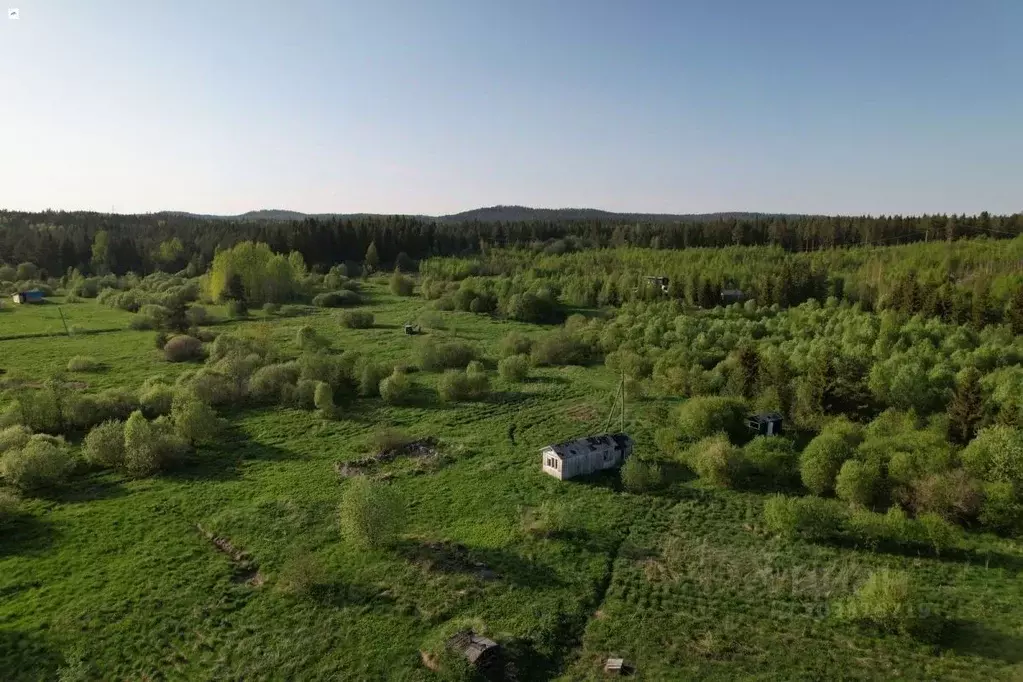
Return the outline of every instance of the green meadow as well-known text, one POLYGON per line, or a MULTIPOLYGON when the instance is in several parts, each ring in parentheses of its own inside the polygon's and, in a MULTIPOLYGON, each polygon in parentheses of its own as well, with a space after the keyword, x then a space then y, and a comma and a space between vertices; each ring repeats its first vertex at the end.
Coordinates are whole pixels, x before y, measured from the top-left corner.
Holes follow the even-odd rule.
MULTIPOLYGON (((868 549, 850 541, 818 542, 770 533, 762 515, 771 488, 720 489, 680 467, 665 469, 666 485, 645 493, 626 492, 616 471, 564 483, 540 472, 540 447, 602 431, 620 376, 605 365, 534 367, 523 382, 504 381, 495 369, 502 340, 511 330, 538 337, 550 328, 464 312, 439 311, 421 336, 407 336, 401 327, 421 315, 423 299, 393 296, 382 280, 363 285, 374 326, 351 330, 338 323, 337 312, 310 308, 291 318, 254 311, 248 320, 230 320, 223 308, 212 306, 215 333, 262 333, 286 356, 295 356, 298 328, 311 325, 335 355, 352 349, 389 366, 406 363, 417 399, 391 406, 378 397, 338 400, 336 415, 278 405, 218 407, 225 423, 214 442, 195 449, 179 467, 144 479, 90 467, 54 491, 21 498, 0 531, 0 680, 433 680, 457 674, 426 665, 456 628, 471 627, 498 641, 507 653, 506 677, 522 680, 599 680, 607 657, 625 657, 637 679, 1018 679, 1023 673, 1023 549, 1019 542, 982 531, 968 532, 956 549, 937 554, 916 549, 868 549), (350 481, 338 474, 339 465, 372 455, 383 428, 437 441, 437 457, 385 460, 369 474, 398 494, 404 509, 399 537, 385 547, 355 547, 339 531, 338 505, 350 481), (940 613, 944 630, 936 637, 876 632, 833 617, 835 607, 880 568, 900 568, 919 586, 919 603, 940 613), (427 338, 456 340, 478 349, 490 380, 490 393, 480 400, 443 402, 435 394, 441 374, 416 367, 414 346, 427 338), (244 559, 218 548, 207 535, 226 538, 244 559)), ((10 306, 0 312, 0 378, 6 391, 60 376, 86 395, 162 377, 171 382, 196 364, 167 362, 148 331, 128 330, 131 314, 90 300, 70 304, 57 297, 45 305, 10 306), (83 354, 99 362, 94 372, 67 371, 68 360, 83 354)), ((655 435, 684 400, 651 392, 628 400, 626 422, 640 460, 656 459, 655 435)))

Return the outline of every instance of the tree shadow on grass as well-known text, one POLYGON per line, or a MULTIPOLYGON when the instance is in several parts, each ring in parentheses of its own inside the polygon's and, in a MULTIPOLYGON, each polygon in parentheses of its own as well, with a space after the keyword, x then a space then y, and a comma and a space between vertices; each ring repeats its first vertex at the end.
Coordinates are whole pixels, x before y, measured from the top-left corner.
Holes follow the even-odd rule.
POLYGON ((386 606, 393 605, 395 600, 381 590, 341 581, 335 581, 313 585, 308 589, 307 596, 320 605, 338 608, 353 606, 386 606))
POLYGON ((62 657, 43 637, 36 634, 0 628, 0 661, 3 667, 2 678, 5 682, 13 682, 21 680, 50 680, 57 679, 57 672, 62 662, 62 657))
POLYGON ((1023 663, 1023 637, 994 630, 982 623, 973 621, 952 620, 946 623, 945 634, 938 643, 941 648, 953 651, 959 655, 976 656, 991 660, 998 660, 1010 664, 1023 663))
POLYGON ((493 391, 482 402, 493 404, 516 404, 524 402, 535 396, 528 393, 517 391, 493 391))
POLYGON ((201 447, 188 455, 179 467, 163 474, 166 479, 185 481, 200 480, 233 480, 240 477, 243 463, 253 461, 279 461, 297 458, 295 454, 277 446, 261 443, 250 438, 235 427, 228 427, 213 447, 201 447))
POLYGON ((107 472, 102 472, 89 475, 75 480, 64 486, 49 493, 46 497, 50 500, 67 503, 75 503, 122 497, 128 494, 124 487, 107 472))
POLYGON ((623 488, 621 481, 619 468, 601 471, 564 480, 565 484, 579 485, 596 488, 604 488, 616 492, 622 492, 623 488))
POLYGON ((38 554, 50 548, 56 540, 57 533, 52 523, 37 516, 26 513, 17 513, 0 525, 0 557, 28 554, 38 554))
POLYGON ((550 533, 548 537, 552 539, 563 541, 573 545, 577 548, 586 552, 596 554, 607 554, 613 552, 620 542, 620 538, 617 534, 609 532, 595 532, 591 530, 582 528, 557 530, 550 533))
MULTIPOLYGON (((982 552, 959 548, 946 549, 937 555, 932 546, 916 542, 908 543, 882 542, 871 548, 875 553, 912 558, 924 557, 939 562, 969 565, 988 568, 999 568, 1018 573, 1023 570, 1023 557, 997 552, 982 552)), ((850 537, 835 537, 820 543, 853 550, 864 550, 863 544, 850 537)))
POLYGON ((562 581, 555 577, 547 568, 533 563, 516 554, 500 548, 469 548, 464 545, 445 540, 439 541, 408 540, 399 541, 394 548, 397 553, 408 561, 422 565, 428 570, 448 573, 472 575, 483 581, 504 580, 523 587, 546 587, 562 585, 562 581))
POLYGON ((570 380, 564 377, 558 376, 550 376, 534 375, 527 378, 523 383, 532 384, 539 384, 562 385, 571 384, 570 380))

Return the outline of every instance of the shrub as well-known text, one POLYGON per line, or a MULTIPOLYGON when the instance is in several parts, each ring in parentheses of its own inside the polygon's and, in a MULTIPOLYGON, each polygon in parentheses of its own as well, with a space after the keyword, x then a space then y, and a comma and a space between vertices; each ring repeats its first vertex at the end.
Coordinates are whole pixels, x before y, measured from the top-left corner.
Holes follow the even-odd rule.
POLYGON ((84 429, 99 423, 110 416, 103 408, 96 396, 77 393, 68 396, 63 400, 62 409, 63 426, 84 429))
POLYGON ((124 467, 129 476, 139 478, 151 475, 158 471, 170 468, 184 452, 185 446, 174 432, 172 423, 162 417, 150 423, 140 411, 135 411, 129 417, 124 426, 124 467))
POLYGON ((628 491, 632 493, 642 493, 655 490, 661 486, 663 479, 661 468, 656 464, 643 462, 636 457, 629 457, 623 466, 620 473, 622 485, 628 491))
POLYGON ((159 350, 163 350, 165 347, 170 337, 166 331, 161 330, 156 333, 154 337, 154 343, 155 347, 159 350))
POLYGON ((98 423, 106 419, 125 419, 138 407, 138 400, 134 393, 126 388, 109 388, 96 395, 96 400, 99 407, 98 417, 89 425, 98 423))
POLYGON ((382 380, 379 385, 379 390, 381 398, 387 403, 396 405, 405 403, 409 400, 412 390, 412 386, 411 382, 406 374, 396 368, 391 375, 382 380))
POLYGON ((1023 490, 1023 431, 1005 426, 994 426, 981 430, 975 439, 969 443, 960 455, 964 468, 973 475, 985 481, 1011 483, 1018 491, 1023 490))
POLYGON ((420 367, 427 371, 438 371, 446 369, 462 368, 477 357, 477 351, 463 342, 449 340, 445 341, 431 338, 419 340, 416 347, 417 361, 420 367))
POLYGON ((853 450, 847 439, 840 434, 826 431, 811 441, 800 455, 800 475, 803 483, 813 494, 822 495, 834 489, 836 478, 844 462, 853 456, 853 450))
POLYGON ((304 409, 313 409, 315 406, 315 394, 317 387, 321 382, 308 379, 300 379, 296 384, 294 391, 290 401, 294 406, 304 409))
POLYGON ((298 381, 300 374, 300 366, 293 362, 266 365, 257 369, 250 378, 248 384, 249 395, 257 401, 270 402, 285 402, 298 381))
POLYGON ((353 310, 346 311, 340 315, 340 321, 343 326, 354 329, 364 329, 371 328, 374 323, 374 316, 370 311, 353 310))
POLYGON ((472 392, 471 383, 468 377, 464 372, 456 370, 447 370, 442 376, 438 386, 438 392, 441 399, 446 402, 454 402, 468 400, 472 392))
POLYGON ((949 520, 964 520, 973 518, 979 513, 982 502, 981 484, 974 480, 961 468, 952 471, 923 477, 912 482, 911 487, 911 503, 916 514, 933 513, 949 520))
POLYGON ((400 274, 396 270, 389 280, 389 288, 392 294, 400 296, 410 296, 413 294, 414 286, 413 280, 400 274))
POLYGON ((313 305, 317 307, 328 308, 332 308, 357 305, 361 302, 361 296, 355 292, 345 289, 318 294, 312 300, 313 305))
POLYGON ((336 409, 333 398, 333 390, 326 382, 319 382, 316 386, 314 397, 314 404, 316 408, 324 418, 331 419, 336 416, 336 409))
POLYGON ((984 499, 979 518, 984 525, 1001 532, 1008 533, 1013 533, 1023 529, 1023 505, 1018 501, 1015 490, 1011 484, 1003 482, 985 483, 984 490, 984 499))
POLYGON ((352 544, 365 547, 381 547, 389 545, 395 540, 403 525, 405 511, 404 504, 393 487, 374 482, 363 476, 358 476, 349 479, 339 506, 339 519, 342 536, 352 544))
POLYGON ((960 538, 960 531, 959 527, 947 521, 938 514, 926 513, 916 517, 917 525, 919 529, 920 540, 932 546, 939 557, 942 551, 957 546, 960 538))
POLYGON ((529 360, 527 355, 512 355, 504 358, 498 363, 498 372, 502 379, 511 382, 521 382, 527 379, 529 371, 529 360))
POLYGON ((910 632, 922 614, 907 573, 888 569, 883 569, 871 574, 863 585, 858 588, 852 597, 838 604, 836 612, 840 620, 871 625, 885 632, 900 633, 910 632))
POLYGON ((700 477, 713 485, 721 487, 728 487, 742 475, 742 461, 741 450, 731 445, 727 438, 722 435, 717 435, 702 440, 691 447, 685 456, 686 462, 700 477))
POLYGON ((139 406, 148 418, 154 418, 158 416, 170 413, 174 394, 173 388, 159 380, 147 380, 139 390, 139 406))
POLYGON ((325 584, 327 579, 327 570, 323 563, 314 555, 308 552, 303 552, 285 563, 282 568, 276 584, 279 590, 285 593, 297 596, 306 595, 325 584))
POLYGON ((298 329, 296 336, 296 344, 299 349, 307 351, 316 351, 324 348, 329 345, 328 341, 318 334, 318 333, 311 325, 304 325, 298 329))
POLYGON ((189 375, 182 375, 177 382, 177 387, 189 389, 202 401, 215 406, 233 403, 239 396, 237 385, 228 376, 206 368, 202 368, 189 375))
POLYGON ((440 311, 425 310, 418 315, 418 323, 424 327, 435 330, 442 330, 446 329, 446 322, 445 317, 440 311))
POLYGON ((249 312, 247 303, 243 300, 237 299, 228 300, 227 307, 227 312, 229 317, 233 319, 240 319, 248 317, 249 312))
POLYGON ((165 357, 168 361, 173 362, 195 361, 203 359, 204 355, 202 344, 199 340, 193 337, 185 335, 179 335, 171 338, 166 344, 163 349, 165 357))
POLYGON ((17 513, 18 497, 6 491, 0 490, 0 527, 17 513))
POLYGON ((208 324, 209 320, 208 312, 203 306, 197 305, 192 305, 185 311, 185 318, 189 326, 193 327, 197 327, 204 324, 208 324))
POLYGON ((592 351, 589 346, 569 333, 562 331, 558 331, 542 337, 535 342, 531 349, 531 357, 534 364, 541 366, 548 366, 585 365, 591 361, 592 351))
POLYGON ((837 497, 845 501, 858 506, 869 506, 876 492, 877 485, 881 475, 872 465, 852 459, 844 462, 841 467, 835 481, 835 492, 837 497))
POLYGON ((380 384, 394 369, 362 358, 357 365, 356 369, 358 377, 359 391, 360 395, 366 397, 374 397, 378 395, 380 384))
POLYGON ((771 532, 790 537, 801 537, 811 540, 826 540, 837 536, 841 531, 845 518, 845 511, 841 504, 834 501, 813 497, 796 498, 773 494, 765 503, 764 516, 766 526, 771 532))
POLYGON ((687 401, 678 409, 678 421, 683 439, 693 442, 720 433, 724 433, 733 439, 741 439, 746 432, 745 420, 746 410, 744 403, 733 398, 721 397, 697 397, 687 401))
POLYGON ((546 500, 538 507, 531 507, 524 510, 522 521, 523 530, 528 534, 540 537, 551 537, 568 529, 570 513, 568 507, 562 502, 546 500))
POLYGON ((519 332, 511 331, 501 340, 499 354, 504 358, 517 355, 528 355, 531 351, 533 342, 530 338, 519 332))
POLYGON ((272 316, 277 314, 281 311, 281 307, 278 303, 268 302, 262 306, 262 310, 264 314, 268 316, 272 316))
POLYGON ((71 358, 68 363, 67 367, 68 371, 77 372, 94 372, 102 369, 102 364, 93 357, 79 355, 71 358))
POLYGON ((400 430, 391 428, 383 428, 374 433, 372 440, 372 445, 375 452, 380 453, 388 452, 402 447, 413 441, 412 437, 400 430))
POLYGON ((124 431, 124 423, 116 420, 108 420, 96 426, 88 433, 83 442, 83 453, 86 460, 94 465, 113 468, 121 467, 124 463, 125 446, 124 431))
POLYGON ((776 436, 757 436, 744 447, 743 452, 744 459, 750 472, 780 484, 784 484, 794 479, 798 474, 798 458, 794 450, 792 442, 788 439, 776 436))
POLYGON ((19 424, 10 426, 0 430, 0 455, 7 451, 23 447, 28 441, 32 433, 28 427, 19 424))
POLYGON ((7 483, 22 491, 31 493, 55 487, 65 482, 74 468, 74 462, 62 440, 37 434, 29 438, 28 442, 20 448, 9 450, 0 461, 0 471, 7 483))
POLYGON ((133 315, 129 322, 129 328, 133 330, 140 331, 151 330, 157 328, 157 323, 152 318, 140 313, 133 315))
POLYGON ((171 416, 177 436, 190 445, 212 443, 220 428, 220 421, 215 412, 210 406, 193 395, 179 393, 174 396, 172 405, 171 416))

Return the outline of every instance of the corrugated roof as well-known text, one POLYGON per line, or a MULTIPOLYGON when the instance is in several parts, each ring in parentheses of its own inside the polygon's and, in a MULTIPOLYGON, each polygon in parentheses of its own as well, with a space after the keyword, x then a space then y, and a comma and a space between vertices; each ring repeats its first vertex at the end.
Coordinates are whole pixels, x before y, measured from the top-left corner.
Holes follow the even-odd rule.
POLYGON ((595 451, 613 447, 626 448, 632 442, 630 437, 621 433, 614 434, 604 434, 576 439, 546 446, 542 451, 549 449, 562 458, 587 455, 595 451))

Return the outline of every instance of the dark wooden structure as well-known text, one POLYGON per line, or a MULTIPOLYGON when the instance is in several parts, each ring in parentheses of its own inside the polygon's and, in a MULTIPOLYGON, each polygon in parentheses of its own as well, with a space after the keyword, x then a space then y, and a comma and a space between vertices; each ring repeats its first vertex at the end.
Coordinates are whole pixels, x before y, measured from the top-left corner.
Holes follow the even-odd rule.
POLYGON ((420 333, 421 329, 418 325, 406 324, 404 326, 404 331, 406 335, 415 335, 420 333))
POLYGON ((780 413, 774 412, 765 413, 752 414, 747 417, 747 426, 751 431, 760 435, 780 435, 782 430, 783 422, 783 417, 780 413))
POLYGON ((644 278, 648 285, 656 289, 659 289, 662 293, 667 294, 669 290, 669 278, 666 276, 648 276, 644 278))
POLYGON ((461 630, 448 639, 446 644, 447 648, 462 655, 476 668, 481 671, 492 668, 499 664, 500 647, 495 641, 477 634, 471 630, 461 630))

